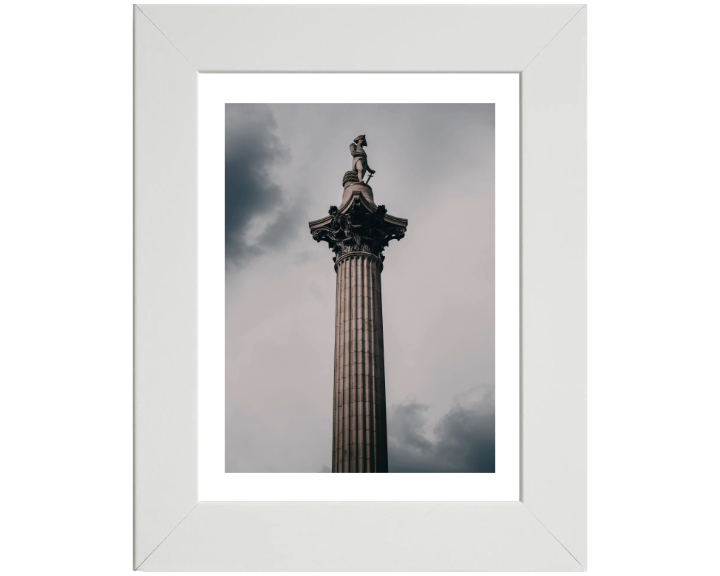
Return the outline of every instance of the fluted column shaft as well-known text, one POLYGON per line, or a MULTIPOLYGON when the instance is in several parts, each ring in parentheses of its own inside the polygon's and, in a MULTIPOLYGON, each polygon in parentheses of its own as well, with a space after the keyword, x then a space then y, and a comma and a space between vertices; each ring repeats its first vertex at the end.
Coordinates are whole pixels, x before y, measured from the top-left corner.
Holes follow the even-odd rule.
POLYGON ((381 290, 381 276, 382 264, 376 256, 357 252, 338 258, 337 270, 335 357, 333 441, 332 472, 388 472, 386 411, 381 290))

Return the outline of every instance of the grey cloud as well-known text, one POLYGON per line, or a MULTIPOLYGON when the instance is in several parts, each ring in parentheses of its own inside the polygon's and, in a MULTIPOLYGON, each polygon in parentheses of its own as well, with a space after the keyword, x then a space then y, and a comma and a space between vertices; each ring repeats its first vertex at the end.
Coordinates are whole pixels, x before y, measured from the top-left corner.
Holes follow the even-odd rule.
POLYGON ((264 104, 226 104, 225 163, 225 239, 226 263, 241 267, 250 257, 259 255, 268 250, 282 247, 299 232, 306 218, 302 210, 297 210, 296 201, 289 199, 276 179, 277 170, 291 159, 290 151, 279 138, 277 121, 270 107, 264 104), (249 226, 256 217, 265 217, 268 221, 267 227, 252 241, 248 241, 246 234, 249 226))
POLYGON ((427 411, 429 406, 410 400, 394 406, 389 415, 388 430, 389 472, 495 472, 495 434, 494 387, 481 385, 455 397, 452 406, 434 428, 435 440, 431 441, 426 436, 427 411))
POLYGON ((389 420, 389 434, 396 445, 395 451, 404 450, 414 453, 428 454, 433 448, 432 443, 424 437, 423 433, 427 419, 426 412, 430 406, 411 401, 393 407, 392 414, 389 420))

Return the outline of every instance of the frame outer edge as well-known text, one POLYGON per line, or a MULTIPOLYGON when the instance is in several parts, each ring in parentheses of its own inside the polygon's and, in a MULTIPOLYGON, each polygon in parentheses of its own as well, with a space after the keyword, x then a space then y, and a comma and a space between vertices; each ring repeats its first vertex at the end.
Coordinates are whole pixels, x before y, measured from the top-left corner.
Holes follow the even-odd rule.
POLYGON ((134 557, 133 566, 137 568, 197 504, 197 73, 140 10, 135 6, 134 11, 134 557))
POLYGON ((586 34, 587 12, 584 8, 562 30, 521 74, 522 149, 522 257, 522 449, 521 498, 528 508, 584 568, 587 562, 587 382, 587 279, 586 58, 586 34))
POLYGON ((520 502, 201 502, 142 567, 142 571, 290 571, 294 572, 343 571, 365 572, 374 571, 437 571, 554 571, 577 572, 583 569, 520 502))
POLYGON ((240 72, 377 72, 519 72, 578 11, 582 5, 550 4, 546 5, 309 5, 140 5, 143 11, 201 73, 240 72), (349 41, 356 31, 362 31, 363 42, 349 41))
MULTIPOLYGON (((197 503, 197 132, 197 70, 202 67, 182 40, 195 34, 186 15, 179 18, 181 35, 177 36, 171 21, 187 7, 168 5, 135 6, 135 311, 135 509, 134 568, 144 570, 189 569, 189 554, 203 553, 197 546, 205 531, 219 528, 213 517, 219 512, 233 513, 238 503, 197 503), (178 294, 165 290, 180 285, 178 294)), ((575 180, 577 197, 563 210, 571 217, 582 216, 581 229, 563 231, 582 243, 582 257, 569 260, 575 268, 569 275, 582 290, 571 295, 573 312, 582 312, 582 322, 571 323, 582 343, 571 369, 577 375, 585 364, 585 61, 585 7, 571 5, 517 6, 520 11, 540 8, 563 17, 549 38, 524 71, 521 60, 504 70, 475 61, 470 69, 366 70, 351 61, 341 71, 410 71, 521 72, 522 120, 523 262, 543 251, 528 252, 529 240, 536 238, 538 220, 552 210, 548 205, 532 218, 534 192, 557 184, 532 156, 524 156, 542 133, 537 129, 528 132, 525 119, 539 120, 549 110, 579 149, 560 143, 559 135, 550 136, 559 146, 553 166, 570 169, 551 205, 568 191, 568 181, 575 180), (573 20, 582 22, 582 45, 565 39, 567 27, 572 37, 573 20), (563 106, 551 98, 553 93, 568 98, 573 119, 563 118, 563 106), (582 139, 573 133, 573 123, 582 117, 582 139), (551 88, 557 78, 572 95, 551 88), (563 79, 560 61, 571 61, 563 79), (578 283, 577 264, 582 265, 582 281, 578 283), (580 50, 574 56, 558 52, 580 50), (548 66, 552 54, 559 59, 548 66)), ((566 434, 579 433, 583 441, 570 441, 571 454, 560 455, 561 448, 531 438, 530 432, 537 429, 545 439, 566 441, 551 421, 543 434, 538 422, 554 412, 534 392, 533 375, 536 350, 523 359, 523 417, 540 408, 533 421, 523 422, 522 504, 495 503, 508 509, 526 511, 543 529, 524 542, 534 554, 544 545, 550 564, 525 570, 581 571, 585 564, 586 515, 585 374, 579 379, 563 379, 552 389, 552 398, 568 384, 572 398, 560 401, 568 409, 582 408, 580 418, 565 418, 566 434), (560 467, 551 472, 541 455, 548 448, 560 467), (561 477, 571 493, 567 494, 551 483, 561 477), (566 556, 554 554, 555 544, 566 556), (571 459, 580 455, 582 464, 571 459)), ((504 563, 470 569, 518 569, 508 557, 504 563)), ((537 302, 535 295, 522 295, 524 313, 537 302)), ((538 280, 523 270, 523 287, 538 280)), ((538 373, 546 379, 552 372, 547 361, 538 373)), ((219 552, 227 563, 235 543, 219 552)), ((448 503, 413 503, 419 506, 446 508, 448 503)), ((538 318, 524 314, 522 322, 532 325, 538 318)), ((543 154, 553 153, 545 137, 543 154)), ((556 248, 557 237, 542 244, 556 248)), ((556 255, 549 264, 559 266, 561 258, 556 255)), ((515 538, 519 533, 511 526, 505 526, 515 538)), ((211 71, 242 72, 221 67, 211 71)), ((563 294, 574 292, 566 285, 563 294)))

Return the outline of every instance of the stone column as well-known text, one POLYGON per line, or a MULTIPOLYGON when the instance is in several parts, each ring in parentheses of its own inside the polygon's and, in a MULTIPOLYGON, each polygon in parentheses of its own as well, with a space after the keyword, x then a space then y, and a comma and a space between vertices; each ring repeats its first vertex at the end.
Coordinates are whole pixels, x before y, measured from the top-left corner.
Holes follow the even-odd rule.
POLYGON ((335 356, 333 446, 332 472, 388 472, 387 439, 381 289, 381 276, 382 264, 379 258, 371 254, 361 253, 350 253, 339 258, 336 265, 337 274, 335 356))
POLYGON ((384 206, 375 206, 371 187, 362 183, 350 183, 345 186, 342 206, 331 206, 328 216, 310 223, 311 233, 318 242, 326 241, 335 254, 334 261, 337 275, 336 296, 332 472, 388 472, 387 435, 381 282, 385 248, 390 240, 403 238, 407 227, 407 220, 388 215, 384 206))

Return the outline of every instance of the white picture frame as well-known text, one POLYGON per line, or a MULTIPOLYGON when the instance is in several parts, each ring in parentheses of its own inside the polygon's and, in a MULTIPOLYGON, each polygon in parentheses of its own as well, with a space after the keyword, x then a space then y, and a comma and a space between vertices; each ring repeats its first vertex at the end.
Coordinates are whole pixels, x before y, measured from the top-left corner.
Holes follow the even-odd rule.
POLYGON ((134 7, 134 208, 135 212, 134 569, 153 571, 584 571, 586 566, 586 10, 584 5, 331 6, 231 5, 142 5, 134 7), (197 502, 197 85, 199 73, 413 72, 519 73, 521 92, 521 502, 197 502), (347 39, 359 29, 365 34, 362 44, 347 39))

